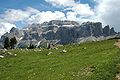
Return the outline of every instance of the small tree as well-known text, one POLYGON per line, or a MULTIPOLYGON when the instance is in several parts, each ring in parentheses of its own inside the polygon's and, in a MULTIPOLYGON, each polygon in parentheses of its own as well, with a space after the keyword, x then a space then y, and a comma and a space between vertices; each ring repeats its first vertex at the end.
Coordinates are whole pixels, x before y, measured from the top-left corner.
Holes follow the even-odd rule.
POLYGON ((4 47, 5 49, 9 49, 10 47, 10 42, 8 37, 6 37, 4 41, 4 47))
POLYGON ((17 45, 17 41, 15 37, 14 37, 10 39, 10 48, 13 49, 14 49, 15 45, 16 43, 17 45))
POLYGON ((32 44, 30 44, 28 48, 29 49, 34 49, 36 47, 32 44))

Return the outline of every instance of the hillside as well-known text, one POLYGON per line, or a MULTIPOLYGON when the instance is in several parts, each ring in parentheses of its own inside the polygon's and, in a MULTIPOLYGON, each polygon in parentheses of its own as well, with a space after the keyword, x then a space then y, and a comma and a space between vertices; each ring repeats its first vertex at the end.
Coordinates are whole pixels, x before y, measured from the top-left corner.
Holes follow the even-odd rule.
POLYGON ((113 44, 117 41, 115 40, 105 40, 107 41, 94 42, 78 44, 67 45, 63 46, 59 46, 58 49, 46 50, 48 49, 36 49, 32 50, 24 49, 20 49, 5 51, 1 51, 0 54, 4 53, 3 52, 7 53, 8 52, 12 52, 10 53, 18 55, 16 56, 5 56, 4 58, 0 58, 0 80, 114 80, 117 73, 118 75, 120 67, 119 65, 120 63, 120 50, 113 44))

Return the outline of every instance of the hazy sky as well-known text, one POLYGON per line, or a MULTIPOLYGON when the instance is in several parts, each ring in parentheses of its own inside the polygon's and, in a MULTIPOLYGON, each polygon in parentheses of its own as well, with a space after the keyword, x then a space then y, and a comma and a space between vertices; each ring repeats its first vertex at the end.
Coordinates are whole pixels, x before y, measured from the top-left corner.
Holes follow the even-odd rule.
POLYGON ((1 35, 8 31, 13 27, 17 27, 20 28, 25 26, 28 24, 37 23, 41 23, 45 21, 56 20, 72 20, 77 21, 80 23, 88 21, 98 22, 99 21, 103 23, 103 27, 104 26, 108 24, 116 29, 116 31, 120 31, 120 27, 119 29, 120 23, 120 0, 0 0, 0 35, 1 35))

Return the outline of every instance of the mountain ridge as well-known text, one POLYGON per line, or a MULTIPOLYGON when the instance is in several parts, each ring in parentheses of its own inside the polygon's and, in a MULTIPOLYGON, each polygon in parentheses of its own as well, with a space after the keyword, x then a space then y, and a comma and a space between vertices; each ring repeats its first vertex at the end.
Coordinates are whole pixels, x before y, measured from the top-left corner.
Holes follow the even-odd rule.
MULTIPOLYGON (((28 45, 33 44, 38 46, 38 45, 39 42, 43 43, 41 42, 49 43, 51 42, 61 44, 67 44, 77 42, 79 43, 89 41, 96 41, 108 39, 112 37, 116 37, 114 36, 118 33, 116 33, 113 27, 112 28, 108 27, 110 26, 108 25, 103 28, 102 23, 100 22, 85 22, 80 25, 80 24, 75 21, 71 21, 67 20, 63 21, 59 20, 50 20, 52 21, 41 23, 43 24, 32 24, 25 28, 20 30, 17 28, 12 28, 8 34, 8 32, 1 36, 0 42, 3 43, 5 38, 7 37, 12 38, 12 37, 16 37, 18 41, 17 47, 28 47, 28 45)), ((40 45, 41 47, 41 44, 40 45)))

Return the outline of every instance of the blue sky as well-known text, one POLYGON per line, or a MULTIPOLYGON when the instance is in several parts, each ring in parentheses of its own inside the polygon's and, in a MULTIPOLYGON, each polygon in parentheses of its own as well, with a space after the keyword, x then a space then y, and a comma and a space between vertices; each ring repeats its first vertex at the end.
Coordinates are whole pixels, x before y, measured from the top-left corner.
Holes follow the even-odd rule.
POLYGON ((3 11, 10 8, 13 9, 13 8, 16 9, 22 9, 26 7, 31 7, 36 8, 40 10, 43 9, 41 10, 45 10, 43 6, 41 5, 46 5, 47 3, 43 0, 2 0, 0 3, 1 6, 0 9, 1 12, 5 12, 3 11), (9 4, 8 5, 8 3, 9 3, 9 4))
MULTIPOLYGON (((45 2, 45 0, 1 0, 0 3, 0 13, 5 13, 3 12, 7 9, 24 9, 26 7, 32 7, 37 9, 41 11, 48 11, 48 10, 52 11, 56 10, 60 10, 60 8, 56 8, 56 7, 50 5, 49 3, 45 2)), ((94 0, 75 0, 76 2, 80 2, 84 4, 89 4, 91 8, 94 8, 95 4, 96 4, 94 0)))
POLYGON ((1 0, 0 3, 0 35, 4 34, 4 33, 9 31, 12 27, 22 28, 27 26, 28 24, 37 23, 41 24, 42 23, 46 21, 55 20, 71 20, 79 22, 80 24, 83 22, 91 21, 94 22, 101 22, 103 23, 103 27, 106 25, 110 25, 110 26, 115 28, 117 30, 115 31, 120 31, 120 27, 119 29, 120 23, 120 4, 120 0, 1 0))
MULTIPOLYGON (((71 6, 64 6, 56 7, 58 6, 54 6, 48 1, 53 1, 51 0, 2 0, 0 3, 0 14, 3 15, 4 15, 7 10, 10 9, 19 9, 23 10, 28 7, 30 7, 38 10, 42 12, 43 11, 49 11, 53 12, 56 11, 60 11, 66 14, 69 10, 65 10, 63 9, 67 8, 71 6)), ((70 0, 75 2, 73 3, 87 4, 91 7, 89 8, 94 8, 94 7, 96 4, 94 0, 70 0)), ((22 27, 26 25, 22 24, 24 22, 18 21, 14 23, 17 27, 21 27, 22 25, 22 27)), ((69 0, 68 0, 68 4, 69 2, 69 0)), ((56 0, 52 0, 54 1, 56 0)))

